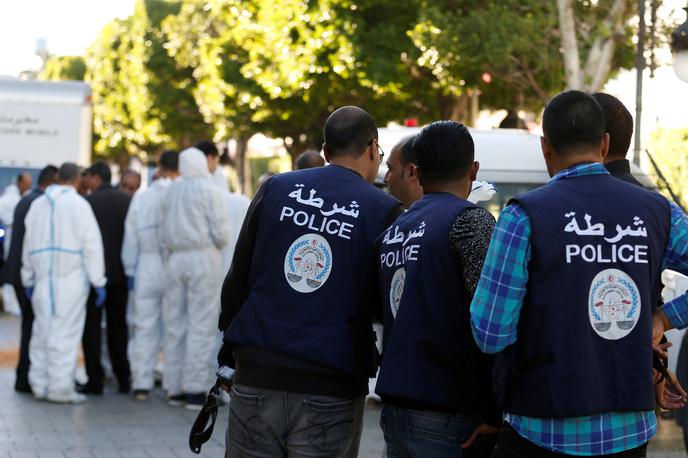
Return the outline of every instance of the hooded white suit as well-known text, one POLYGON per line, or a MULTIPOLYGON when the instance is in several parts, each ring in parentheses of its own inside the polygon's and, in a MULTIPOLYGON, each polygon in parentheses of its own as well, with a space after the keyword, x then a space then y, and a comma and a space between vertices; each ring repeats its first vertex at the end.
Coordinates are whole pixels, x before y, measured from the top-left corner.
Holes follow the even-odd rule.
POLYGON ((227 244, 229 237, 229 225, 227 208, 222 192, 212 178, 208 170, 207 160, 201 151, 195 148, 190 148, 180 153, 179 162, 180 178, 172 183, 162 201, 160 230, 163 249, 169 256, 166 264, 167 280, 163 307, 165 367, 163 385, 169 395, 205 393, 214 380, 215 355, 220 290, 223 277, 220 250, 227 244))
POLYGON ((66 401, 74 394, 74 372, 76 367, 78 347, 81 341, 85 322, 86 302, 91 284, 96 288, 105 286, 103 244, 98 225, 89 203, 79 195, 72 186, 52 185, 32 203, 25 220, 26 231, 24 240, 21 275, 23 286, 34 288, 32 302, 35 317, 29 351, 31 363, 29 374, 29 381, 35 396, 66 401))
POLYGON ((134 390, 149 390, 153 388, 154 380, 154 371, 161 347, 162 303, 166 279, 159 236, 160 207, 162 199, 171 183, 170 179, 162 178, 157 180, 148 188, 135 194, 129 207, 125 222, 125 230, 121 256, 126 276, 134 278, 134 289, 130 296, 132 298, 130 319, 133 329, 129 350, 129 355, 132 373, 132 385, 134 390))

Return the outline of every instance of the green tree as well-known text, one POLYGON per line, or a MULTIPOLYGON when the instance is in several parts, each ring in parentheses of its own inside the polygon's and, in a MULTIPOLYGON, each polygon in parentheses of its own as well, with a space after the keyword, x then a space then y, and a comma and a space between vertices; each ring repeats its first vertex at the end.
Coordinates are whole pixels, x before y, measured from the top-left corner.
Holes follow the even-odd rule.
POLYGON ((667 184, 678 198, 679 204, 688 205, 688 129, 668 128, 663 128, 655 131, 651 134, 648 146, 648 150, 659 167, 667 183, 657 180, 660 191, 668 198, 672 197, 666 185, 667 184))
POLYGON ((89 49, 86 56, 87 68, 86 80, 92 85, 94 112, 94 129, 97 139, 94 149, 98 155, 113 157, 123 163, 129 155, 137 155, 144 159, 164 148, 173 147, 182 148, 213 134, 211 127, 204 122, 191 91, 194 83, 191 71, 178 68, 174 60, 163 49, 167 42, 161 24, 166 17, 177 13, 182 5, 177 1, 153 0, 138 0, 133 15, 123 20, 115 20, 105 27, 96 41, 89 49))
POLYGON ((43 80, 53 80, 55 81, 64 80, 83 81, 86 71, 86 65, 83 57, 79 56, 50 56, 37 78, 43 80))

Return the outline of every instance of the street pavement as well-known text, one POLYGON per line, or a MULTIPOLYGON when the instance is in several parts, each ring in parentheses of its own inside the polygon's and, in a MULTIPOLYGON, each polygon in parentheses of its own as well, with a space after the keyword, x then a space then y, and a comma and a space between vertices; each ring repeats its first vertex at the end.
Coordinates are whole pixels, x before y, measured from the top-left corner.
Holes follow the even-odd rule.
MULTIPOLYGON (((108 386, 103 396, 90 397, 86 404, 75 406, 59 405, 35 401, 31 396, 16 394, 13 389, 19 322, 17 318, 0 315, 0 458, 48 457, 75 458, 90 457, 99 458, 122 457, 134 458, 179 457, 194 457, 188 447, 188 434, 196 413, 166 404, 161 390, 157 388, 147 402, 135 402, 130 395, 118 395, 114 386, 108 386)), ((684 451, 681 433, 673 421, 662 421, 657 438, 652 441, 648 457, 653 458, 683 458, 687 456, 684 451)), ((378 458, 382 455, 383 443, 379 425, 380 406, 369 402, 365 411, 363 435, 359 457, 378 458)), ((223 405, 220 410, 212 439, 206 443, 200 457, 224 457, 224 435, 227 423, 228 407, 223 405)))

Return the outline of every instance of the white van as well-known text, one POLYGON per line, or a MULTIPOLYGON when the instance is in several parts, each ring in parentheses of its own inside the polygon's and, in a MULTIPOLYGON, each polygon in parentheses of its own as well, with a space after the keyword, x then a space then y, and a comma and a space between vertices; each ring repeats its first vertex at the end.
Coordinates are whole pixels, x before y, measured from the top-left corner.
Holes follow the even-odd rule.
POLYGON ((36 179, 39 170, 49 164, 57 166, 69 161, 82 165, 89 165, 91 157, 92 121, 91 87, 83 82, 24 81, 15 79, 0 79, 0 193, 20 171, 30 171, 36 179))

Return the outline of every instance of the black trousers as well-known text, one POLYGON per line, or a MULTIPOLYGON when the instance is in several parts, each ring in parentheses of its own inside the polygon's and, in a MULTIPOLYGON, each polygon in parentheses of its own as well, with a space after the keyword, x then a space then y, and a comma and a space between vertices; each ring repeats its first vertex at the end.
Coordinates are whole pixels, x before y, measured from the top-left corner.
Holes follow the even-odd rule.
POLYGON ((32 331, 32 327, 34 319, 34 315, 31 302, 26 296, 25 289, 20 285, 13 285, 19 304, 22 316, 21 327, 20 340, 19 359, 16 371, 16 386, 28 386, 28 373, 30 365, 29 352, 29 347, 32 331))
POLYGON ((99 308, 95 306, 96 298, 95 290, 92 289, 88 299, 87 306, 86 321, 82 341, 86 370, 88 378, 88 385, 91 389, 101 391, 103 387, 104 374, 100 359, 101 353, 101 332, 102 312, 105 308, 107 327, 107 337, 108 351, 112 365, 113 371, 118 381, 120 388, 129 387, 131 374, 127 354, 128 332, 126 318, 126 312, 128 296, 128 292, 126 284, 120 285, 106 285, 107 296, 105 303, 99 308))
MULTIPOLYGON (((491 458, 553 458, 570 457, 573 456, 554 452, 541 448, 521 436, 509 425, 505 423, 504 428, 499 437, 491 458)), ((607 458, 623 457, 624 458, 646 458, 647 444, 645 444, 640 447, 618 453, 607 455, 598 455, 607 458)))

